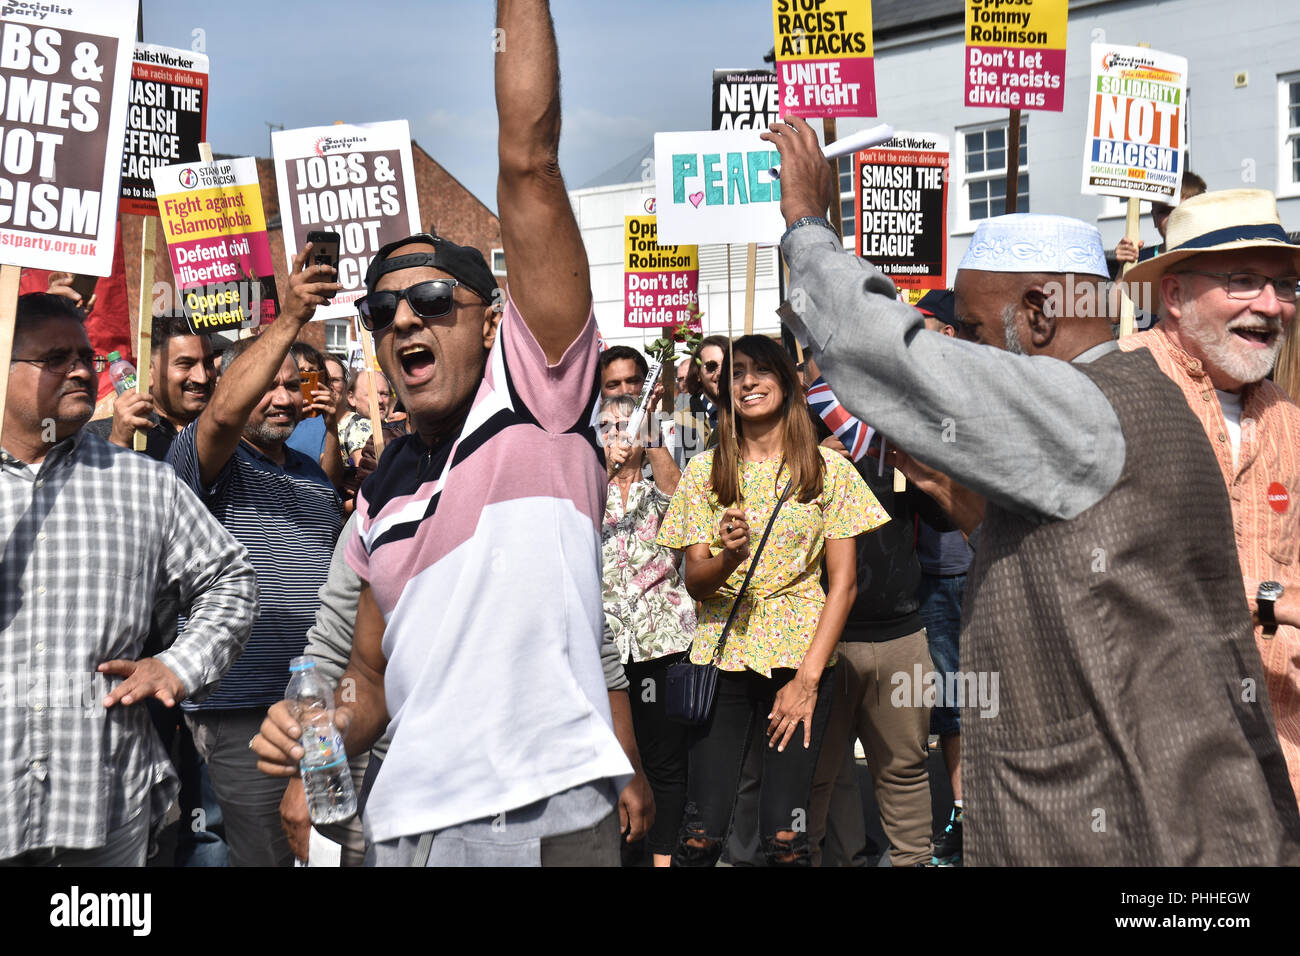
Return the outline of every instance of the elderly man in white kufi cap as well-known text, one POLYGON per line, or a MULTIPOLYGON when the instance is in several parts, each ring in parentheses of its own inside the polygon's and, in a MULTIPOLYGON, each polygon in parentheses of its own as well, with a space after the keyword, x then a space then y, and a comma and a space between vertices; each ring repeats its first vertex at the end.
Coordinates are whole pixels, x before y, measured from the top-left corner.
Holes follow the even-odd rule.
POLYGON ((955 318, 977 343, 926 332, 921 314, 898 300, 894 284, 869 263, 848 253, 822 218, 837 189, 809 125, 792 117, 765 134, 782 153, 783 252, 790 267, 790 303, 782 314, 811 351, 842 404, 911 455, 988 498, 967 585, 962 641, 965 852, 970 865, 1261 865, 1300 862, 1300 819, 1264 697, 1243 699, 1242 686, 1263 687, 1235 551, 1229 504, 1216 463, 1181 395, 1146 352, 1119 352, 1104 308, 1106 271, 1100 235, 1087 223, 1053 216, 1012 215, 980 223, 956 275, 955 318), (998 673, 999 700, 970 699, 982 674, 998 673))

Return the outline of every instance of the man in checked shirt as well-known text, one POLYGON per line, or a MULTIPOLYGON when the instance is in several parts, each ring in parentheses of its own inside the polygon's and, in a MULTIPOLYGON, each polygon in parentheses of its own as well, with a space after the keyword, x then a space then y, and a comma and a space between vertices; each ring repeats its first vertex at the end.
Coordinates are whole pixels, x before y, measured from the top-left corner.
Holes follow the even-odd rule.
POLYGON ((112 445, 82 429, 94 410, 98 373, 80 310, 56 295, 32 294, 19 298, 0 446, 0 801, 0 865, 141 866, 145 862, 151 826, 158 824, 178 791, 177 777, 141 702, 152 697, 168 706, 211 691, 244 647, 256 612, 257 588, 245 548, 223 529, 169 467, 112 445), (172 644, 155 657, 140 657, 157 597, 168 587, 178 588, 182 607, 189 607, 189 622, 172 644))

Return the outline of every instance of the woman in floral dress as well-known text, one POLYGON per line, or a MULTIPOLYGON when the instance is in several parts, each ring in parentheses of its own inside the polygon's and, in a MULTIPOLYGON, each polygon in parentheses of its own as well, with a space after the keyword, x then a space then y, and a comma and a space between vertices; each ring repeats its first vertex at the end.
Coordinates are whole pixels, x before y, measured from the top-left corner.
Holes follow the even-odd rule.
POLYGON ((690 659, 699 664, 713 663, 723 628, 767 523, 783 493, 787 492, 720 656, 716 696, 707 722, 690 729, 688 797, 683 828, 672 864, 711 867, 718 859, 729 828, 741 767, 756 723, 767 729, 759 804, 760 831, 769 865, 808 865, 806 808, 830 705, 832 655, 857 591, 855 536, 890 520, 856 471, 844 458, 817 445, 793 362, 782 348, 763 336, 743 336, 734 342, 719 379, 718 447, 691 459, 660 527, 659 543, 685 552, 686 589, 703 604, 690 659), (820 581, 824 556, 829 587, 823 592, 820 581))
POLYGON ((687 766, 686 727, 667 720, 664 711, 665 668, 679 661, 690 646, 696 627, 695 605, 680 580, 675 552, 656 544, 660 521, 681 475, 670 454, 656 443, 647 451, 641 442, 627 444, 626 427, 637 400, 631 394, 605 399, 601 412, 601 437, 605 450, 609 480, 602 532, 604 606, 606 622, 618 647, 628 680, 633 726, 643 769, 654 796, 656 815, 645 841, 656 866, 668 866, 677 840, 686 798, 687 766), (648 456, 653 480, 643 478, 643 464, 648 456))

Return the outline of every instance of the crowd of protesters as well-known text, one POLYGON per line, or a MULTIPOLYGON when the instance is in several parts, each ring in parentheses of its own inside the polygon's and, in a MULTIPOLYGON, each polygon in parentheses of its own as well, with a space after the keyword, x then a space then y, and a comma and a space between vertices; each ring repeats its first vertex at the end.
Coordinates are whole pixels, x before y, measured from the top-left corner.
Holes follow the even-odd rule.
POLYGON ((1155 311, 1153 328, 1117 342, 1109 266, 1096 228, 1066 217, 1015 214, 980 222, 951 289, 909 306, 873 264, 846 252, 825 217, 839 190, 808 123, 789 117, 764 134, 780 152, 790 298, 781 311, 797 353, 765 336, 708 336, 652 383, 646 355, 625 346, 599 348, 586 252, 557 165, 560 73, 549 11, 542 0, 502 0, 497 23, 512 39, 496 59, 501 230, 511 282, 502 290, 480 251, 428 233, 388 243, 370 262, 358 310, 382 369, 352 367, 297 340, 313 313, 342 289, 332 268, 298 253, 274 323, 218 352, 178 316, 154 316, 148 392, 123 391, 108 417, 91 422, 100 367, 69 275, 19 300, 0 456, 0 784, 0 865, 144 865, 174 802, 183 814, 177 865, 285 866, 309 856, 310 819, 298 767, 301 731, 284 696, 290 660, 306 653, 331 682, 361 812, 323 830, 347 865, 848 865, 865 842, 855 752, 869 769, 891 866, 1300 864, 1300 409, 1272 372, 1295 313, 1300 259, 1266 190, 1210 191, 1194 177, 1179 207, 1160 211, 1160 250, 1118 249, 1155 311), (703 713, 682 721, 675 689, 681 673, 717 678, 703 713), (930 755, 938 749, 954 801, 935 832, 930 755))

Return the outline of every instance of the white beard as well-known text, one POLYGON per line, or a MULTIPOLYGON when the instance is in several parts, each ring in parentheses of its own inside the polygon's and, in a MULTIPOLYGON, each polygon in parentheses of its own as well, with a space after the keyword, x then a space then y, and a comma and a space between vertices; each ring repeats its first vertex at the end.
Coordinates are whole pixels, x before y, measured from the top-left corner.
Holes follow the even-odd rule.
POLYGON ((1004 333, 1006 350, 1013 354, 1022 355, 1026 354, 1018 332, 1016 320, 1016 309, 1015 305, 1009 305, 1003 310, 1004 333))
POLYGON ((1254 383, 1265 378, 1273 368, 1282 344, 1283 327, 1279 318, 1252 313, 1251 317, 1240 317, 1222 325, 1201 316, 1196 300, 1190 299, 1182 303, 1182 313, 1178 323, 1178 331, 1185 343, 1195 347, 1186 350, 1200 356, 1208 371, 1244 384, 1254 383), (1275 335, 1270 345, 1264 349, 1252 348, 1232 333, 1231 328, 1256 326, 1263 323, 1275 335))

